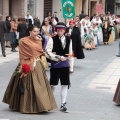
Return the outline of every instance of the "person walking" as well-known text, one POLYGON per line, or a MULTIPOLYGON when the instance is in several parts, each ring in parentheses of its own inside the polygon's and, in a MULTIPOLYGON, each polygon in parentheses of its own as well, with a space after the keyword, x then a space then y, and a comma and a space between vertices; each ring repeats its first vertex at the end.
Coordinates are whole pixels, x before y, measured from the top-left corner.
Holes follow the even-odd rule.
POLYGON ((28 27, 33 26, 34 22, 33 17, 31 16, 29 11, 27 11, 27 16, 25 18, 27 22, 28 27))
MULTIPOLYGON (((78 27, 77 28, 74 20, 70 20, 69 22, 69 26, 71 27, 67 28, 66 32, 66 36, 70 37, 72 44, 72 50, 74 54, 74 57, 76 57, 78 59, 84 59, 85 57, 84 52, 82 46, 80 34, 80 31, 78 27)), ((72 58, 69 60, 71 60, 70 64, 71 62, 70 67, 70 73, 73 73, 74 72, 73 68, 74 64, 74 58, 72 58)))
POLYGON ((0 39, 2 51, 2 56, 5 57, 6 57, 5 46, 5 42, 4 35, 6 30, 5 23, 6 22, 2 21, 2 15, 0 13, 0 39))
POLYGON ((54 92, 58 84, 60 78, 61 86, 61 104, 60 111, 67 113, 68 113, 68 111, 66 107, 66 102, 67 92, 70 85, 70 81, 69 66, 69 56, 70 52, 69 52, 71 46, 71 49, 72 49, 71 45, 70 44, 70 38, 65 36, 64 34, 66 29, 65 24, 61 22, 59 22, 56 26, 57 31, 57 35, 49 39, 48 43, 46 47, 46 54, 49 60, 50 58, 51 60, 50 77, 50 81, 51 87, 53 91, 54 92))
POLYGON ((5 25, 6 25, 5 38, 6 43, 6 47, 11 48, 10 43, 10 32, 11 26, 10 21, 11 23, 11 17, 10 16, 6 16, 5 25))
POLYGON ((19 39, 20 39, 26 36, 27 27, 25 18, 22 17, 19 24, 18 24, 17 28, 17 32, 19 32, 19 39))
POLYGON ((41 24, 41 23, 37 16, 35 17, 34 18, 34 25, 38 27, 40 30, 41 24))
POLYGON ((13 52, 17 52, 15 48, 15 44, 16 40, 15 33, 17 30, 17 24, 15 19, 12 19, 11 24, 10 36, 11 38, 11 51, 13 52))
POLYGON ((3 98, 3 102, 7 104, 9 104, 9 108, 12 110, 19 111, 17 112, 24 113, 39 113, 41 112, 53 110, 57 108, 56 104, 51 87, 47 78, 45 71, 45 69, 42 62, 42 58, 44 55, 44 53, 42 47, 41 38, 38 37, 39 31, 39 29, 35 26, 31 26, 28 30, 30 34, 30 35, 21 39, 19 45, 19 58, 20 62, 17 67, 15 71, 12 76, 5 93, 3 98))

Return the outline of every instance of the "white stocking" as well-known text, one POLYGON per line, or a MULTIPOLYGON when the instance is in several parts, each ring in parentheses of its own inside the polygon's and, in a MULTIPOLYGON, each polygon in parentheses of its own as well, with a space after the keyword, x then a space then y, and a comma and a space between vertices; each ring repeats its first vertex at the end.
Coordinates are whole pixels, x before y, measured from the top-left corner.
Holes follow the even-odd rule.
POLYGON ((57 86, 55 86, 51 85, 51 88, 53 92, 54 93, 57 86))
POLYGON ((62 85, 61 88, 61 104, 64 104, 66 101, 67 93, 68 89, 68 85, 62 85))

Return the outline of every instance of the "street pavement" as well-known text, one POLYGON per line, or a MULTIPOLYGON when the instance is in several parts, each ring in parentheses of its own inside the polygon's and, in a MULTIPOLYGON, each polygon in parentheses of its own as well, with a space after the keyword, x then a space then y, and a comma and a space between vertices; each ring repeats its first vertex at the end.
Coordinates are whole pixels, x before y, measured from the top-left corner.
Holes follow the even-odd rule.
MULTIPOLYGON (((94 50, 90 51, 84 50, 84 51, 86 58, 82 60, 79 60, 75 59, 74 72, 74 73, 70 75, 71 77, 71 87, 68 92, 67 101, 67 107, 69 111, 69 113, 63 113, 59 111, 60 103, 60 84, 56 89, 55 93, 55 97, 58 107, 58 109, 47 113, 33 114, 23 114, 9 110, 8 105, 0 102, 0 120, 2 119, 19 120, 69 120, 120 120, 120 107, 115 105, 112 101, 117 84, 120 77, 120 58, 117 58, 116 55, 118 51, 118 41, 108 45, 102 45, 97 48, 94 50)), ((7 57, 5 58, 0 55, 0 100, 1 102, 2 100, 5 90, 8 84, 10 78, 15 68, 19 61, 18 58, 18 52, 16 53, 11 53, 10 48, 7 48, 7 57)), ((48 69, 47 73, 48 79, 49 77, 49 71, 48 69)), ((1 55, 1 50, 0 53, 1 55)))

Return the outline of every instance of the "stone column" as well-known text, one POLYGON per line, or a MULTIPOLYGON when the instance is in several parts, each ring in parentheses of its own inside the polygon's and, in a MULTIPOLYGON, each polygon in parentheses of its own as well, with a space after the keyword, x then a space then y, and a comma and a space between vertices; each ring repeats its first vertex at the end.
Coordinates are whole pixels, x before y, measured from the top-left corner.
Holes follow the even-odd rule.
POLYGON ((75 3, 76 11, 76 15, 80 15, 82 10, 82 0, 76 0, 75 3))
POLYGON ((36 8, 35 12, 36 11, 35 15, 38 16, 38 17, 40 20, 42 22, 44 18, 43 19, 44 13, 44 0, 36 0, 36 5, 34 6, 36 6, 35 10, 36 8))
POLYGON ((10 15, 9 14, 9 0, 3 0, 3 20, 5 20, 6 16, 10 15))
POLYGON ((23 15, 25 18, 27 11, 27 0, 23 0, 23 15))

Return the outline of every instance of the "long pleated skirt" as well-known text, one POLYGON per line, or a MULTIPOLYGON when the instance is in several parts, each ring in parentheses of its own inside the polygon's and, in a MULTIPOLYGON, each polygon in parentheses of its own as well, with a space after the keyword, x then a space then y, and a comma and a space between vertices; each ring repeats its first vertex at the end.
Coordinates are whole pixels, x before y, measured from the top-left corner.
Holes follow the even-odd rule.
POLYGON ((117 105, 120 105, 120 79, 119 81, 114 95, 113 100, 117 105))
POLYGON ((29 72, 29 74, 21 79, 20 78, 20 74, 13 74, 5 92, 3 99, 3 102, 9 104, 9 108, 12 110, 18 111, 22 113, 39 113, 41 112, 53 110, 57 108, 57 106, 52 92, 51 87, 47 78, 45 71, 45 69, 41 61, 37 61, 36 66, 34 70, 34 72, 29 72), (22 95, 18 89, 20 85, 20 81, 22 81, 23 86, 24 90, 24 92, 22 95))

